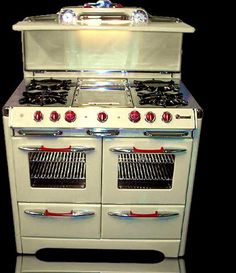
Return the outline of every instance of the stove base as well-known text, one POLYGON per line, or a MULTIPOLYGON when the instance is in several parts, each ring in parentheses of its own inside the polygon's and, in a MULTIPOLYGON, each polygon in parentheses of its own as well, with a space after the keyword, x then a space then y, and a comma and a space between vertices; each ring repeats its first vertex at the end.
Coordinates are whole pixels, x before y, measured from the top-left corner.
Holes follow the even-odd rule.
POLYGON ((85 239, 51 238, 22 237, 22 249, 24 254, 35 254, 39 250, 45 248, 52 248, 89 249, 111 249, 148 250, 156 250, 161 252, 167 257, 179 257, 179 252, 180 240, 126 240, 104 239, 85 239))

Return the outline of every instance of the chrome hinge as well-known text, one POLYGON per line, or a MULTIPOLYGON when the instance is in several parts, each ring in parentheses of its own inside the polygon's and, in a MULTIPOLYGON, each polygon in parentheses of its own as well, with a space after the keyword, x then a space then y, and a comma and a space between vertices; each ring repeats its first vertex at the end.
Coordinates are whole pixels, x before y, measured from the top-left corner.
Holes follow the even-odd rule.
POLYGON ((201 109, 197 109, 197 117, 198 119, 202 119, 203 117, 204 111, 201 109))
POLYGON ((10 117, 9 116, 10 107, 8 106, 4 106, 2 109, 2 115, 6 117, 10 117))
POLYGON ((33 72, 33 76, 35 76, 37 74, 44 74, 46 72, 43 70, 33 70, 35 71, 31 71, 33 72))

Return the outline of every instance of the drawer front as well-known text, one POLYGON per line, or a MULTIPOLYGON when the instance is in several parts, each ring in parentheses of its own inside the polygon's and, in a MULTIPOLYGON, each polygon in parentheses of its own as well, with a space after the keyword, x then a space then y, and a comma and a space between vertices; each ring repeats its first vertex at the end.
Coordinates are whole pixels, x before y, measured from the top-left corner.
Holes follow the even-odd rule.
POLYGON ((100 238, 100 205, 57 204, 31 203, 33 204, 25 203, 20 203, 19 206, 20 221, 21 231, 21 236, 32 237, 73 238, 100 238))
POLYGON ((106 238, 141 239, 180 239, 181 235, 182 222, 183 220, 184 206, 156 206, 152 205, 126 206, 122 205, 118 206, 114 206, 104 205, 102 208, 102 238, 106 238))

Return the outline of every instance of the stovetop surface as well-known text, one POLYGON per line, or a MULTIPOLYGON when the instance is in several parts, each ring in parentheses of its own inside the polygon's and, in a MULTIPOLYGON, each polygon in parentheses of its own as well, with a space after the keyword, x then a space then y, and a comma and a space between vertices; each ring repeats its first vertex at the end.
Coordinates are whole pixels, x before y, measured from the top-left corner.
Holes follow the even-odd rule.
POLYGON ((36 106, 47 107, 95 107, 138 108, 194 108, 197 104, 193 97, 182 83, 172 81, 165 79, 144 79, 140 80, 134 79, 95 79, 59 78, 39 78, 35 79, 27 78, 20 85, 8 101, 8 106, 21 106, 32 107, 36 106))

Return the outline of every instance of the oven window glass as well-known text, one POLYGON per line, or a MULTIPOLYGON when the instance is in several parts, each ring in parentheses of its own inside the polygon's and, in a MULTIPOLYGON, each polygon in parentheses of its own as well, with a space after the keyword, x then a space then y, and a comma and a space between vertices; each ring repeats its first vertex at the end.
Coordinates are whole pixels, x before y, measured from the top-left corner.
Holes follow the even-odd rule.
POLYGON ((171 189, 174 171, 175 155, 171 154, 141 154, 120 154, 118 158, 118 188, 121 189, 171 189))
POLYGON ((68 152, 30 152, 28 155, 29 161, 30 173, 31 187, 50 188, 86 188, 86 153, 68 152))

